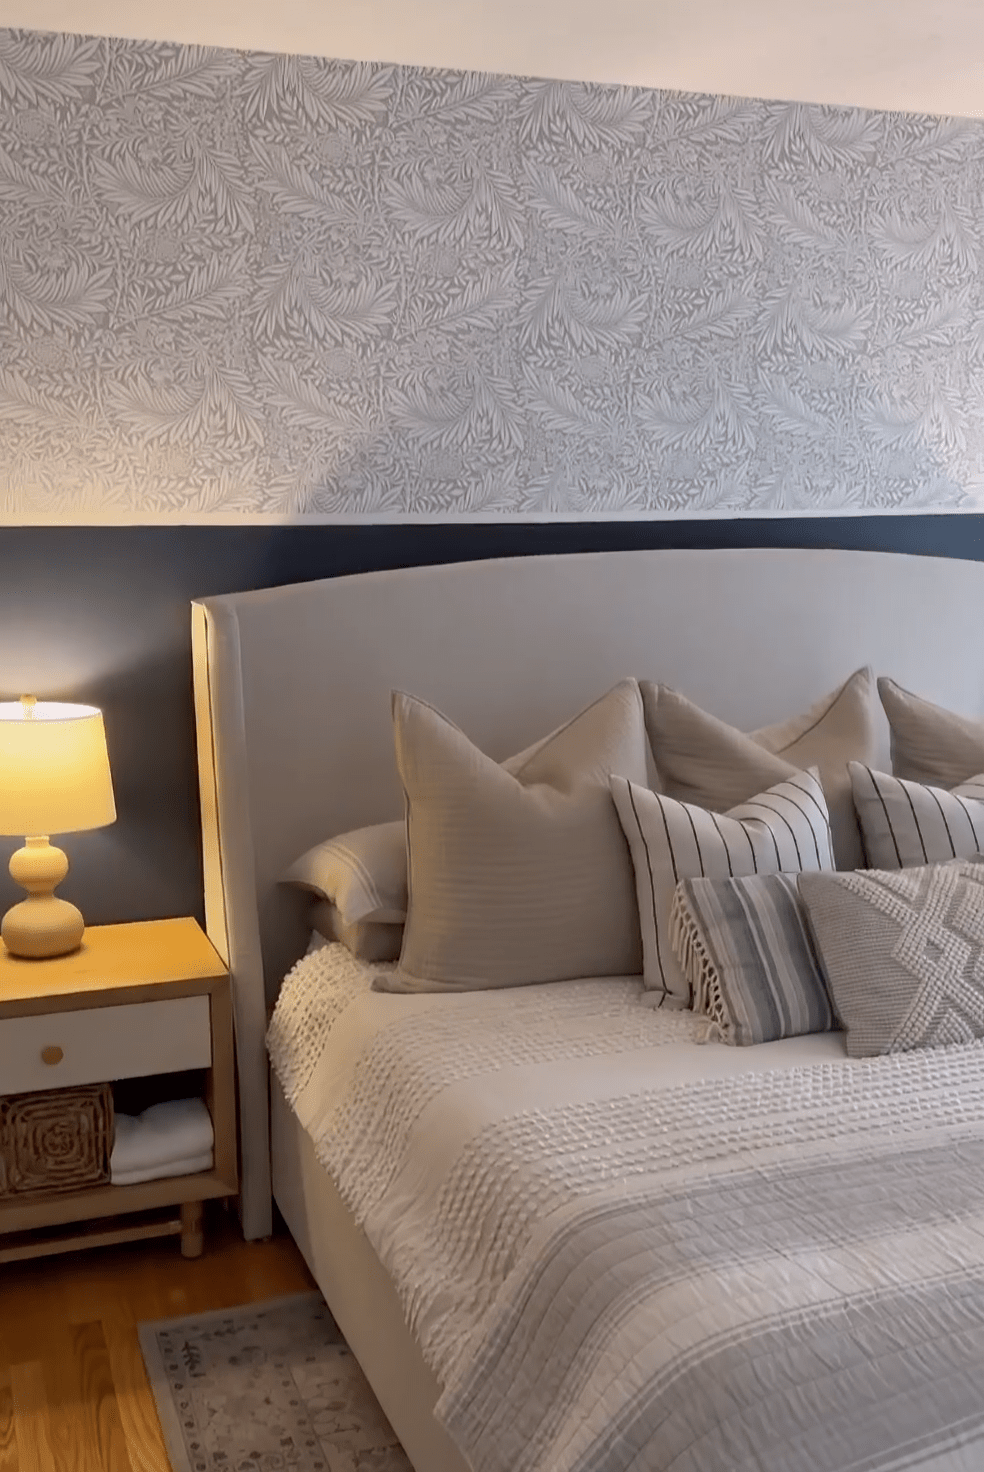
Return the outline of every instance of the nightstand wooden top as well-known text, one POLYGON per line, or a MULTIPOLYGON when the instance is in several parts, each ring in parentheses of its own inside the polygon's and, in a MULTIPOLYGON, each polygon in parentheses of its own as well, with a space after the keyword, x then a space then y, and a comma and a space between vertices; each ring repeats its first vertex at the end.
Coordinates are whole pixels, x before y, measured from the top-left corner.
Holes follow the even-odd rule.
POLYGON ((226 967, 196 921, 190 917, 87 927, 80 948, 66 955, 42 960, 13 957, 0 944, 0 1005, 61 996, 84 997, 84 995, 159 984, 216 979, 226 976, 226 967))

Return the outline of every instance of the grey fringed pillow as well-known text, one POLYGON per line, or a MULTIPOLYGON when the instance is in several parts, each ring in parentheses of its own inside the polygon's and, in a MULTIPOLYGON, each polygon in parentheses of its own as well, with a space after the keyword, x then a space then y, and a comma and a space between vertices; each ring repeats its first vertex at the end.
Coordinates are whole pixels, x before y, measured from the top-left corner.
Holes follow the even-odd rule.
POLYGON ((800 875, 799 888, 834 1005, 847 1031, 847 1053, 857 1057, 967 1042, 984 1036, 984 864, 978 859, 895 870, 800 875))
POLYGON ((809 934, 806 917, 799 898, 796 874, 779 873, 724 879, 684 879, 676 888, 670 918, 670 942, 693 993, 693 1011, 713 1020, 712 1035, 729 1044, 750 1045, 808 1033, 831 1031, 837 1024, 809 934))

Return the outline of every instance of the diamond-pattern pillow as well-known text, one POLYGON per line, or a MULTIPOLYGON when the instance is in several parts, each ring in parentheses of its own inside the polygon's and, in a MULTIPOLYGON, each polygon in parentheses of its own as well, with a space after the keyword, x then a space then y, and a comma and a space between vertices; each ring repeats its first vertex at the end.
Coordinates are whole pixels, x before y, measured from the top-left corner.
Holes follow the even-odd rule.
POLYGON ((847 1031, 847 1053, 858 1057, 967 1042, 984 1036, 984 862, 969 860, 896 870, 800 875, 799 888, 835 1008, 847 1031))

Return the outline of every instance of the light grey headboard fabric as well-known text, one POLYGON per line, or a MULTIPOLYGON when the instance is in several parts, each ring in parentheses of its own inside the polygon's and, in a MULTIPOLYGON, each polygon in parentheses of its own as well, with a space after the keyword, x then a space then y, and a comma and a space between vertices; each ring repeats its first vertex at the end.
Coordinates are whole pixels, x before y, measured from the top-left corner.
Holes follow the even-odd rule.
POLYGON ((276 881, 293 858, 320 839, 360 824, 399 816, 402 809, 390 728, 390 690, 401 687, 434 702, 489 754, 504 757, 554 727, 625 674, 669 682, 708 709, 741 727, 754 727, 799 711, 864 663, 945 706, 967 713, 984 713, 984 564, 889 554, 769 549, 765 550, 645 551, 508 559, 365 574, 201 600, 192 609, 208 931, 234 976, 243 1153, 243 1224, 247 1237, 266 1234, 270 1221, 264 1022, 284 973, 305 948, 304 898, 276 881))

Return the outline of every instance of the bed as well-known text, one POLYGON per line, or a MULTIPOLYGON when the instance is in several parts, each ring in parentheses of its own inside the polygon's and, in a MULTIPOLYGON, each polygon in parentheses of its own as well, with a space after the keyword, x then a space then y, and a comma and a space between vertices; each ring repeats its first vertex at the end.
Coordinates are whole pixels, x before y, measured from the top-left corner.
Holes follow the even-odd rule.
MULTIPOLYGON (((984 665, 978 652, 984 602, 984 565, 882 554, 774 549, 758 551, 650 551, 504 560, 383 572, 200 600, 192 614, 208 933, 231 968, 234 986, 242 1162, 241 1224, 248 1239, 268 1234, 275 1199, 418 1472, 455 1472, 496 1461, 467 1423, 481 1413, 486 1440, 508 1445, 509 1424, 524 1428, 505 1466, 602 1468, 597 1429, 528 1419, 539 1391, 523 1394, 512 1314, 517 1297, 554 1303, 548 1275, 525 1253, 508 1259, 511 1300, 472 1305, 482 1341, 468 1366, 454 1366, 454 1331, 442 1329, 438 1285, 427 1302, 411 1303, 395 1272, 402 1232, 352 1209, 352 1188, 324 1168, 310 1112, 302 1124, 304 1089, 271 1085, 265 1035, 280 986, 309 945, 308 899, 281 877, 297 855, 331 834, 392 819, 402 811, 402 795, 393 753, 391 690, 411 691, 441 710, 496 762, 536 741, 627 675, 658 679, 745 731, 802 710, 864 664, 956 713, 984 712, 984 665)), ((708 1179, 706 1162, 751 1148, 739 1135, 720 1148, 738 1099, 747 1117, 779 1121, 778 1154, 791 1163, 816 1125, 796 1081, 846 1080, 841 1033, 761 1045, 772 1052, 707 1046, 688 1030, 690 1013, 656 1017, 641 1043, 633 979, 625 977, 598 1000, 596 982, 575 983, 585 1035, 599 1006, 615 1008, 610 1033, 636 1039, 615 1051, 618 1089, 603 1056, 586 1068, 582 1111, 616 1108, 628 1076, 660 1055, 662 1097, 708 1124, 687 1146, 694 1176, 674 1157, 680 1187, 672 1209, 687 1212, 708 1179)), ((889 1172, 899 1113, 876 1116, 885 1088, 912 1120, 927 1158, 945 1137, 956 1151, 943 1176, 917 1188, 946 1200, 946 1181, 978 1179, 980 1065, 973 1046, 907 1072, 894 1057, 855 1069, 837 1117, 872 1122, 862 1133, 889 1172), (960 1101, 954 1124, 938 1112, 941 1097, 960 1101)), ((907 1459, 857 1461, 857 1466, 979 1467, 981 1427, 965 1416, 943 1449, 919 1452, 914 1428, 907 1459)), ((406 1015, 408 1036, 447 999, 372 995, 357 1006, 366 1038, 406 1015)), ((780 1462, 769 1462, 746 1427, 748 1450, 733 1465, 840 1469, 849 1464, 822 1431, 780 1462)), ((581 1383, 599 1418, 629 1445, 617 1374, 603 1395, 573 1362, 566 1382, 549 1382, 556 1407, 581 1383)), ((953 1384, 981 1359, 978 1299, 968 1291, 942 1339, 964 1346, 950 1370, 953 1384)), ((562 1128, 563 1095, 537 1096, 515 1095, 518 1117, 562 1128)), ((729 1180, 731 1213, 756 1210, 754 1181, 774 1159, 749 1155, 749 1179, 729 1180)), ((620 1209, 652 1211, 655 1196, 633 1198, 636 1164, 607 1181, 620 1209)), ((537 987, 524 996, 531 1038, 564 1030, 539 1004, 537 987)), ((851 1173, 852 1145, 834 1149, 838 1169, 812 1186, 817 1201, 851 1173)), ((564 1233, 553 1204, 551 1260, 572 1293, 578 1266, 556 1256, 564 1233)), ((579 1223, 577 1254, 600 1264, 606 1249, 579 1223)), ((684 1448, 692 1389, 671 1415, 680 1447, 684 1448)), ((959 1208, 973 1262, 976 1204, 959 1208)), ((877 765, 891 771, 888 727, 877 731, 877 765)), ((403 1257, 417 1242, 409 1197, 403 1257)), ((562 1349, 544 1339, 544 1365, 559 1364, 562 1349)), ((519 991, 489 994, 512 1014, 519 991)), ((687 1461, 683 1449, 673 1468, 730 1465, 687 1461)), ((482 1004, 477 994, 457 1008, 463 1017, 482 1004)), ((483 1179, 489 1163, 479 1155, 471 1168, 483 1179)), ((794 1251, 777 1241, 775 1262, 794 1251)), ((627 1243, 637 1228, 622 1214, 627 1243)), ((734 1275, 727 1302, 742 1296, 734 1275)))

